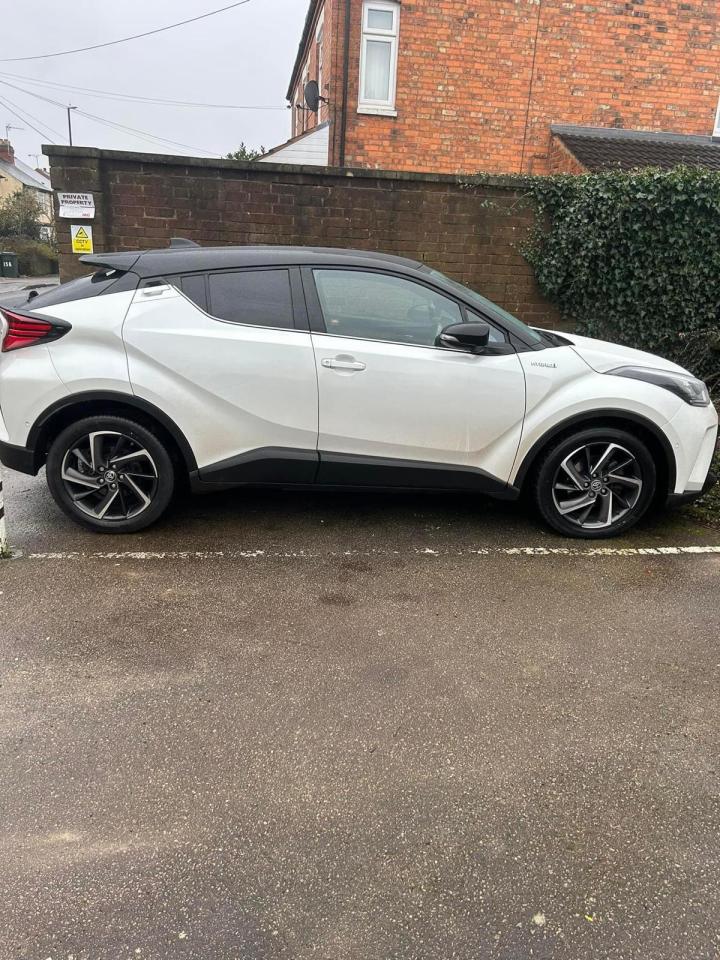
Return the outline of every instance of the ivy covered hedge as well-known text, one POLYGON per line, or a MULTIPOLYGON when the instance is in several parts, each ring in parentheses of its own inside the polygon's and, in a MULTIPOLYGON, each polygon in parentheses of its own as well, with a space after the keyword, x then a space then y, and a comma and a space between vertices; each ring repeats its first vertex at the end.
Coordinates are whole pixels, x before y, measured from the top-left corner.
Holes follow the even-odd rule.
POLYGON ((720 173, 682 166, 672 171, 647 170, 574 176, 536 177, 524 182, 541 215, 523 252, 534 268, 541 290, 582 333, 645 349, 674 359, 708 382, 717 394, 720 389, 720 173))

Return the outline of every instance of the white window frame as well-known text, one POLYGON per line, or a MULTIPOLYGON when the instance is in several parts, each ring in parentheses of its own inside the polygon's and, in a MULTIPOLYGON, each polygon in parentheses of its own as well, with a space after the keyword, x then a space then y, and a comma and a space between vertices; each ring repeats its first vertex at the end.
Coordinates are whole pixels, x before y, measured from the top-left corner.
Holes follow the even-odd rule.
POLYGON ((304 133, 308 128, 308 111, 305 103, 304 90, 310 78, 309 54, 306 62, 302 76, 300 95, 300 101, 302 105, 301 115, 302 117, 302 132, 304 133))
POLYGON ((719 98, 716 113, 713 134, 713 139, 720 139, 720 100, 719 98))
MULTIPOLYGON (((318 86, 320 95, 323 96, 323 72, 324 50, 324 10, 319 19, 315 34, 316 57, 317 57, 316 69, 318 86)), ((322 105, 322 101, 318 108, 318 115, 322 105)))
POLYGON ((396 103, 398 51, 400 16, 400 4, 394 0, 364 0, 362 10, 362 19, 358 103, 357 113, 390 116, 397 116, 396 103), (364 98, 366 48, 368 41, 378 41, 387 42, 391 47, 390 66, 390 86, 388 100, 373 100, 364 98), (383 30, 368 27, 368 15, 370 10, 379 10, 393 13, 393 26, 391 30, 383 30))

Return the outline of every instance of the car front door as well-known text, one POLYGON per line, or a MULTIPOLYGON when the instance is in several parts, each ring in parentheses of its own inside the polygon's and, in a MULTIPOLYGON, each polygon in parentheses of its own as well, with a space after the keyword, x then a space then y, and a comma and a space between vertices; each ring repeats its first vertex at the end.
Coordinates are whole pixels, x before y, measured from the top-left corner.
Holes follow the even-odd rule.
POLYGON ((137 289, 123 328, 131 384, 135 394, 160 408, 183 432, 195 454, 201 481, 220 483, 253 482, 313 482, 317 468, 318 393, 313 352, 298 268, 251 268, 160 280, 137 289))
POLYGON ((492 331, 493 346, 483 355, 435 346, 437 336, 445 326, 468 319, 462 304, 422 281, 379 270, 317 267, 304 269, 303 280, 310 313, 319 389, 319 482, 396 486, 461 487, 496 490, 508 481, 521 434, 525 408, 525 379, 519 359, 498 329, 492 331))

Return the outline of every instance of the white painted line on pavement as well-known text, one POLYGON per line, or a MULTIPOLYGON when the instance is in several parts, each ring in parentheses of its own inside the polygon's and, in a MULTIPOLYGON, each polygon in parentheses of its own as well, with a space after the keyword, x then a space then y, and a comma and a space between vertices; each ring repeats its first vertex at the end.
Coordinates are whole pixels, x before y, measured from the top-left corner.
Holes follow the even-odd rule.
POLYGON ((355 557, 377 557, 410 555, 434 557, 499 556, 543 557, 550 556, 585 557, 623 557, 697 555, 720 554, 720 545, 689 545, 684 546, 632 547, 546 547, 542 546, 508 547, 486 547, 453 549, 415 548, 404 550, 386 550, 380 549, 333 551, 287 551, 272 549, 200 551, 98 551, 36 552, 27 554, 27 559, 44 561, 87 560, 115 561, 130 560, 144 561, 161 560, 192 560, 197 561, 222 559, 235 560, 274 559, 312 559, 355 557))

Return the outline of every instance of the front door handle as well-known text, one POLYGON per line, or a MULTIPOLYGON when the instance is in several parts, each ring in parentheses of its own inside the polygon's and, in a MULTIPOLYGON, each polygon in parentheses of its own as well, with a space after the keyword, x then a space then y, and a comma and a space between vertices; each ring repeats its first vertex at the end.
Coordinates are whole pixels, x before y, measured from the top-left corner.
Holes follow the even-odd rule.
POLYGON ((355 371, 361 371, 366 369, 366 364, 360 361, 337 358, 327 358, 321 360, 321 366, 328 368, 355 371))

